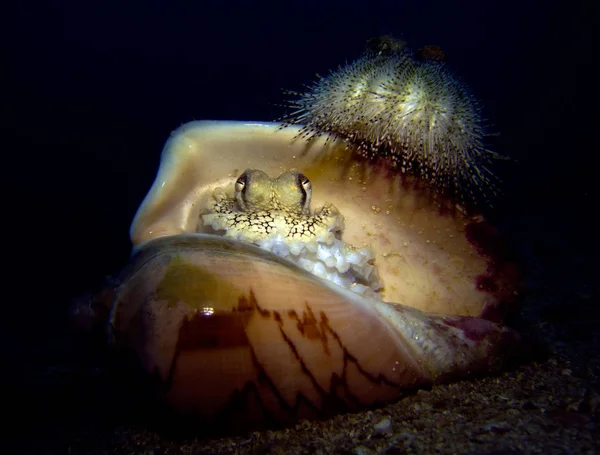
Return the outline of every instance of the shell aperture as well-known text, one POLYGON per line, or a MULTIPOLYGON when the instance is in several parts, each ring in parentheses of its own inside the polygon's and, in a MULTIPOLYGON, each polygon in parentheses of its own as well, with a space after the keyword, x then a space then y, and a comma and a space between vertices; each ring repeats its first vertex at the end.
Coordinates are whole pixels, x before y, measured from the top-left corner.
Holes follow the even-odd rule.
POLYGON ((203 222, 217 231, 225 230, 225 236, 257 245, 291 261, 309 272, 368 297, 379 298, 377 291, 383 287, 374 263, 374 255, 370 247, 358 248, 343 241, 341 237, 344 226, 344 218, 334 205, 326 204, 319 209, 311 211, 310 206, 312 191, 310 180, 296 169, 287 170, 275 178, 270 178, 264 171, 249 168, 236 180, 233 197, 222 188, 215 190, 207 212, 202 215, 203 222))

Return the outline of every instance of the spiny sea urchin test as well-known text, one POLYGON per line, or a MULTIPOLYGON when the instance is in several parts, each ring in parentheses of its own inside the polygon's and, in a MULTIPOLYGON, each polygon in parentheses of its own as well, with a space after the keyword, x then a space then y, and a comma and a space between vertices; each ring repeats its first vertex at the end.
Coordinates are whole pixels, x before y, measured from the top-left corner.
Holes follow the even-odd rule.
POLYGON ((437 192, 454 198, 466 208, 484 202, 490 204, 497 191, 497 180, 490 168, 491 161, 500 156, 487 149, 484 144, 485 134, 480 104, 465 85, 450 72, 439 59, 420 61, 401 42, 388 39, 370 47, 363 57, 332 72, 326 77, 319 77, 304 93, 290 92, 298 97, 288 104, 293 110, 284 118, 284 126, 295 124, 304 125, 299 135, 307 140, 325 133, 342 139, 359 154, 369 159, 390 158, 394 167, 404 174, 416 175, 428 183, 437 192))

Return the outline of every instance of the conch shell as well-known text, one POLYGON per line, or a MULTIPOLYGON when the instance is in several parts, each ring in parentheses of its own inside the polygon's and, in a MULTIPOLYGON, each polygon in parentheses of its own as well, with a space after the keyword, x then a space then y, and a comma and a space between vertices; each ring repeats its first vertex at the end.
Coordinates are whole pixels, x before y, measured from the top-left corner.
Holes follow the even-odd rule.
POLYGON ((412 388, 478 372, 497 371, 519 337, 513 331, 482 317, 492 315, 497 319, 515 296, 514 264, 497 245, 500 238, 482 218, 466 218, 446 202, 436 200, 415 181, 405 180, 381 166, 356 161, 343 144, 323 137, 310 142, 292 141, 298 130, 280 130, 278 125, 228 122, 192 122, 177 129, 165 146, 157 178, 137 213, 129 232, 135 249, 129 264, 95 303, 110 309, 109 332, 112 347, 134 354, 145 372, 153 377, 165 402, 179 413, 193 415, 206 422, 232 422, 247 427, 266 423, 287 424, 302 418, 314 418, 395 401, 412 388), (295 167, 311 178, 314 202, 333 203, 345 218, 344 241, 360 247, 372 248, 384 287, 380 300, 367 298, 312 275, 288 261, 252 245, 217 235, 200 219, 216 189, 231 185, 243 170, 258 167, 273 176, 295 167))

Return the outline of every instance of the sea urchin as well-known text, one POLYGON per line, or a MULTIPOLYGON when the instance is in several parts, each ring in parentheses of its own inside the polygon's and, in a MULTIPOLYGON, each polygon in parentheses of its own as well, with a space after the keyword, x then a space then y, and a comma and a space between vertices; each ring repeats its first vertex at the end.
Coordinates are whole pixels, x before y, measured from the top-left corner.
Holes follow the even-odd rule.
POLYGON ((481 114, 481 105, 466 86, 438 59, 419 60, 399 41, 393 46, 372 45, 363 57, 332 72, 327 77, 320 77, 302 93, 287 92, 297 97, 288 103, 291 111, 284 119, 283 125, 302 124, 300 136, 308 139, 325 133, 344 140, 359 154, 370 159, 385 157, 390 158, 394 167, 403 173, 416 175, 430 184, 435 191, 454 198, 465 208, 485 202, 489 205, 497 192, 497 179, 489 167, 491 161, 500 156, 484 147, 484 139, 486 134, 481 114))

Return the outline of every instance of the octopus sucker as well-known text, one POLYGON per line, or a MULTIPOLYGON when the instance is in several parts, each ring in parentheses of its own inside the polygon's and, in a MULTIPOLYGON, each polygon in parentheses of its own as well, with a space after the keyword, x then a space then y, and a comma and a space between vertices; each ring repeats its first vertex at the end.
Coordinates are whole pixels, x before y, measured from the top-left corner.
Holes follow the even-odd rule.
POLYGON ((322 418, 336 413, 372 407, 395 401, 412 389, 473 374, 499 371, 516 347, 520 336, 501 324, 502 314, 514 304, 517 281, 510 273, 514 258, 504 253, 499 233, 483 218, 443 209, 452 203, 425 193, 413 177, 403 177, 346 152, 346 143, 327 136, 313 137, 309 143, 297 140, 300 127, 281 128, 280 124, 231 122, 192 122, 177 129, 166 142, 156 180, 138 210, 129 231, 134 250, 127 266, 108 283, 107 290, 80 304, 104 309, 89 314, 103 315, 112 350, 134 356, 141 372, 156 384, 154 397, 176 414, 195 417, 209 426, 216 422, 248 428, 273 424, 287 425, 303 418, 322 418), (495 322, 483 318, 494 313, 495 322))

